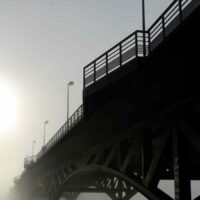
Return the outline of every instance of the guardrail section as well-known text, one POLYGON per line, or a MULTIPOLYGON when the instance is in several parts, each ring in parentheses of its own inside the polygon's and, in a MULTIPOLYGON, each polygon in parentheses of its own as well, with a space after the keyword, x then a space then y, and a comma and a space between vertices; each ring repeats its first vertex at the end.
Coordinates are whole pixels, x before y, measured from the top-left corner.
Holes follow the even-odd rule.
POLYGON ((33 166, 36 161, 36 156, 30 156, 25 158, 24 159, 24 168, 27 169, 33 166))
POLYGON ((86 87, 110 73, 130 61, 137 57, 143 57, 147 55, 148 55, 148 32, 143 33, 142 31, 136 31, 127 37, 119 43, 100 56, 85 67, 84 68, 84 87, 86 87))
POLYGON ((83 105, 81 105, 72 115, 67 121, 53 136, 37 155, 37 161, 50 149, 65 135, 80 121, 83 117, 83 105))
POLYGON ((162 14, 151 26, 148 30, 149 38, 149 51, 153 50, 156 47, 172 32, 175 28, 179 26, 184 19, 197 7, 200 5, 200 1, 198 0, 174 0, 169 6, 162 14))
POLYGON ((135 59, 138 57, 145 57, 167 37, 193 10, 200 5, 200 0, 174 0, 169 6, 162 14, 152 25, 146 32, 141 31, 137 31, 133 33, 103 54, 86 66, 85 65, 83 73, 84 75, 84 88, 85 88, 117 69, 131 60, 135 59))

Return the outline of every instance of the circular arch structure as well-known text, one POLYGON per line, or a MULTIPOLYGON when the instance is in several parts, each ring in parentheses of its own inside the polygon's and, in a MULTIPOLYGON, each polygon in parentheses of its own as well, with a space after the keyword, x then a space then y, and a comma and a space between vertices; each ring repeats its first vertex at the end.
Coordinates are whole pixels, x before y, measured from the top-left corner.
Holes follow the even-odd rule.
POLYGON ((138 183, 134 180, 126 175, 116 170, 112 169, 111 168, 99 165, 86 165, 76 170, 71 173, 66 177, 64 182, 60 188, 59 192, 58 193, 58 197, 60 197, 66 186, 70 180, 74 178, 74 177, 84 173, 95 172, 101 172, 115 176, 124 181, 135 188, 136 190, 149 199, 154 200, 159 200, 159 198, 157 197, 152 193, 143 185, 138 183))

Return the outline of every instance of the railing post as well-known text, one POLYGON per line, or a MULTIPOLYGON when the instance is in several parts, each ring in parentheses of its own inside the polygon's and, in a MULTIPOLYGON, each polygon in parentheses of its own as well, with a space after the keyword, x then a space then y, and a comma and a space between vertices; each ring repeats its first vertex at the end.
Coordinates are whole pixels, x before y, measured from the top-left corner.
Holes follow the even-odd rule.
POLYGON ((94 61, 94 70, 93 68, 94 72, 93 70, 94 76, 94 83, 96 80, 96 61, 94 61))
POLYGON ((135 44, 136 42, 135 46, 135 50, 136 58, 138 57, 138 38, 137 33, 136 31, 135 38, 135 44))
POLYGON ((146 34, 145 36, 146 32, 144 30, 143 33, 143 56, 146 57, 146 34))
POLYGON ((180 17, 180 21, 181 23, 183 18, 182 13, 182 0, 178 0, 179 6, 179 13, 180 17))
POLYGON ((122 43, 120 43, 119 48, 120 58, 119 56, 120 60, 120 68, 122 65, 122 43))
POLYGON ((150 29, 148 32, 148 54, 150 54, 151 48, 151 42, 150 33, 150 29))
POLYGON ((86 79, 85 71, 85 67, 83 70, 83 86, 85 89, 85 77, 86 79))
POLYGON ((108 53, 106 53, 106 76, 108 73, 108 53))
POLYGON ((162 23, 163 35, 163 39, 165 39, 165 19, 163 14, 162 19, 162 23))

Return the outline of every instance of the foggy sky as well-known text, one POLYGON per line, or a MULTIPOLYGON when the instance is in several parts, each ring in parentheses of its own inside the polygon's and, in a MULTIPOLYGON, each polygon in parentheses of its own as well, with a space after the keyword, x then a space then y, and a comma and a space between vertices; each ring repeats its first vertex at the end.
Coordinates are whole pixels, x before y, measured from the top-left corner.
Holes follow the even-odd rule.
MULTIPOLYGON (((33 151, 37 153, 41 148, 43 140, 43 124, 45 120, 49 120, 46 131, 48 141, 66 120, 66 113, 67 83, 71 80, 75 82, 74 86, 70 88, 70 114, 82 103, 82 71, 84 66, 128 35, 137 29, 141 29, 141 0, 0 0, 0 84, 5 84, 9 87, 16 97, 17 106, 16 125, 9 131, 0 132, 0 157, 1 161, 0 170, 0 199, 5 199, 5 195, 13 184, 13 177, 20 175, 23 170, 23 160, 26 155, 31 155, 31 147, 34 140, 37 142, 33 151)), ((146 0, 146 10, 147 28, 162 12, 172 0, 146 0)), ((84 199, 84 195, 81 195, 78 200, 84 199)), ((100 196, 95 199, 101 199, 100 196)))

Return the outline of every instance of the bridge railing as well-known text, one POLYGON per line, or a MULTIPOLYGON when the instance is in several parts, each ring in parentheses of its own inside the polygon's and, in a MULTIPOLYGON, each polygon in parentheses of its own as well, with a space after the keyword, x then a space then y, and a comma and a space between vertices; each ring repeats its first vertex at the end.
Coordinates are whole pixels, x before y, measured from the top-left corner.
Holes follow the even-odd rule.
POLYGON ((133 59, 137 57, 142 57, 148 54, 148 32, 138 31, 136 31, 130 35, 110 49, 93 61, 85 67, 84 68, 84 87, 86 87, 100 79, 108 74, 113 71, 117 69, 126 63, 133 59), (144 48, 146 45, 146 49, 144 48))
POLYGON ((81 105, 72 115, 67 121, 67 122, 63 124, 63 125, 53 136, 42 149, 37 155, 37 161, 50 149, 65 135, 82 119, 83 115, 83 105, 81 105))
POLYGON ((153 50, 153 49, 161 43, 178 25, 180 25, 183 20, 199 5, 200 5, 200 1, 198 0, 174 0, 169 6, 162 14, 151 26, 148 30, 149 38, 149 51, 153 50))
POLYGON ((30 156, 25 158, 24 159, 24 168, 27 169, 33 166, 36 161, 36 156, 30 156))
POLYGON ((138 57, 145 57, 169 35, 196 7, 200 5, 200 0, 174 0, 169 6, 162 14, 152 25, 146 32, 140 31, 136 31, 130 35, 110 49, 93 61, 84 67, 83 76, 84 74, 84 88, 85 88, 117 69, 126 63, 138 57))

